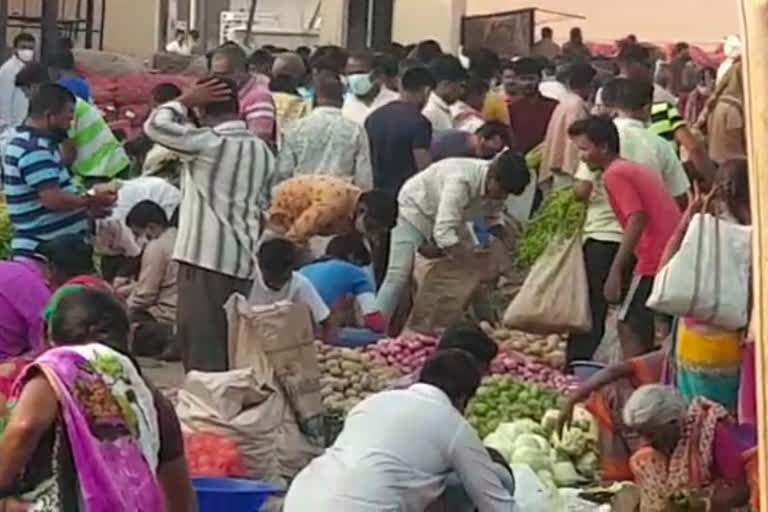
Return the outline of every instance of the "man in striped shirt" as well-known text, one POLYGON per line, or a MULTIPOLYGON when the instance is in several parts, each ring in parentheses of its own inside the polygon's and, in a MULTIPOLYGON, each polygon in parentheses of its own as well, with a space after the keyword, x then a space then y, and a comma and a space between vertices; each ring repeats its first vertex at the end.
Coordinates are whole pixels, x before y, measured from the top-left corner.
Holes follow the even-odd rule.
MULTIPOLYGON (((108 180, 123 174, 130 169, 131 162, 126 153, 97 108, 88 102, 76 97, 73 122, 63 134, 68 134, 61 141, 62 160, 70 167, 74 178, 77 182, 88 186, 90 182, 108 180)), ((43 84, 50 83, 49 70, 39 63, 30 63, 16 76, 16 85, 24 90, 29 97, 43 84)))
POLYGON ((182 348, 184 365, 187 370, 227 371, 227 319, 222 306, 234 292, 248 295, 257 269, 255 258, 256 248, 261 229, 260 195, 265 192, 264 182, 274 167, 274 159, 268 145, 249 131, 238 110, 237 87, 232 80, 211 77, 203 80, 176 100, 165 104, 152 112, 144 127, 146 135, 155 142, 176 152, 189 162, 183 171, 179 226, 174 258, 179 261, 177 318, 178 338, 182 348), (190 108, 200 110, 202 127, 198 128, 187 122, 190 108))
POLYGON ((73 120, 75 99, 69 91, 59 85, 45 84, 30 99, 28 117, 23 125, 15 129, 5 149, 4 161, 3 184, 11 221, 15 229, 12 245, 14 256, 33 256, 38 244, 64 235, 77 235, 85 238, 88 232, 87 213, 101 214, 115 199, 115 194, 105 193, 80 195, 73 183, 68 171, 61 161, 55 133, 65 132, 73 120))
POLYGON ((213 52, 210 63, 210 70, 214 75, 231 79, 237 84, 238 88, 239 109, 241 117, 247 124, 249 130, 273 148, 276 142, 276 114, 275 105, 269 89, 261 77, 251 76, 248 72, 247 56, 243 49, 232 42, 221 46, 213 52))

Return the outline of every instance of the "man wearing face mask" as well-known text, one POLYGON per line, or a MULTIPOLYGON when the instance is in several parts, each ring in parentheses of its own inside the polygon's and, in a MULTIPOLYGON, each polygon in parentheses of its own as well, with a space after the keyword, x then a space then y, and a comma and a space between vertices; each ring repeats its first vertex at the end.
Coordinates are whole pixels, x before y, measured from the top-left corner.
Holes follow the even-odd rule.
POLYGON ((539 89, 541 78, 541 66, 534 58, 524 57, 503 65, 502 71, 502 81, 507 97, 511 130, 514 138, 513 142, 515 149, 525 154, 538 145, 544 140, 550 120, 558 102, 542 95, 539 89))
POLYGON ((59 85, 45 84, 31 97, 28 116, 24 124, 13 131, 5 148, 3 167, 3 184, 11 221, 15 229, 12 245, 14 256, 33 256, 38 245, 42 242, 66 235, 75 235, 84 238, 88 235, 88 214, 104 214, 106 209, 114 203, 116 194, 108 192, 80 194, 67 169, 63 164, 58 149, 58 141, 53 134, 69 128, 74 116, 75 98, 69 91, 59 85))
POLYGON ((369 115, 380 107, 398 99, 398 94, 387 87, 384 83, 387 76, 391 74, 391 70, 385 69, 394 67, 394 74, 397 74, 396 65, 387 55, 379 55, 375 56, 365 50, 348 56, 346 70, 346 77, 348 89, 342 111, 344 117, 363 126, 369 115))
POLYGON ((24 94, 15 84, 16 76, 26 64, 34 60, 36 42, 34 37, 27 33, 21 33, 13 40, 14 53, 0 68, 0 129, 6 127, 12 128, 21 124, 27 115, 28 101, 24 94))

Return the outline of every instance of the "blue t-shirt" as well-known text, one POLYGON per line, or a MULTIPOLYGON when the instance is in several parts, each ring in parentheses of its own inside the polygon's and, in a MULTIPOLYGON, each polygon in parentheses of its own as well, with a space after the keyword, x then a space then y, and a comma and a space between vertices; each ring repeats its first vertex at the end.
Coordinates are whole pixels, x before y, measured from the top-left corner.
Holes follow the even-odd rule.
POLYGON ((16 128, 5 148, 4 160, 3 185, 10 218, 15 230, 12 242, 13 255, 29 256, 34 255, 38 243, 66 235, 81 235, 84 239, 88 233, 88 222, 85 210, 58 211, 48 209, 40 202, 39 192, 47 187, 57 187, 70 194, 77 194, 78 190, 72 180, 69 172, 61 161, 57 143, 48 132, 23 126, 16 128))
POLYGON ((360 304, 363 314, 370 314, 376 311, 369 299, 374 297, 374 286, 367 272, 362 268, 346 261, 335 259, 325 261, 310 264, 300 269, 300 273, 310 280, 320 296, 329 308, 333 308, 343 299, 349 295, 355 296, 360 304))
POLYGON ((60 79, 57 83, 61 86, 66 88, 74 95, 87 102, 91 103, 92 101, 91 93, 89 85, 86 80, 78 77, 65 77, 60 79))

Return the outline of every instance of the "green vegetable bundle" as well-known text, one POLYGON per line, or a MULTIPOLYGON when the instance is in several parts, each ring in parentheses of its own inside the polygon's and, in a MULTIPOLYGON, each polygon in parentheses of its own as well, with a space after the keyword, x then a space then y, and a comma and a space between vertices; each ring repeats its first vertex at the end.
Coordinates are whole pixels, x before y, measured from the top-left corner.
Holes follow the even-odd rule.
POLYGON ((552 193, 546 198, 539 211, 528 223, 525 227, 519 244, 515 263, 523 267, 530 267, 543 254, 550 242, 558 238, 565 239, 576 235, 580 232, 586 217, 586 203, 577 200, 571 188, 563 188, 552 193))
POLYGON ((526 418, 538 423, 547 410, 558 406, 562 398, 558 393, 542 387, 520 383, 503 376, 494 376, 486 378, 474 397, 469 404, 466 411, 468 421, 478 432, 481 439, 497 429, 500 424, 526 418))
POLYGON ((3 198, 0 198, 0 260, 5 260, 10 258, 11 254, 11 242, 14 231, 9 215, 6 202, 3 198))

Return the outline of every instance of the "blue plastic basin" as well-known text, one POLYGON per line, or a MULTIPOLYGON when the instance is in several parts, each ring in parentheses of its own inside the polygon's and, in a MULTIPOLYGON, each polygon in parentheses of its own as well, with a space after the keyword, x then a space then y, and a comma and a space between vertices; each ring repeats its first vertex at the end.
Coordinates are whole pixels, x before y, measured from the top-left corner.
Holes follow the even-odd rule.
POLYGON ((200 512, 225 512, 229 511, 258 512, 270 496, 277 494, 279 491, 272 486, 263 482, 239 479, 215 478, 193 478, 192 483, 196 493, 200 512))
POLYGON ((569 366, 574 376, 582 381, 586 380, 596 373, 605 368, 605 364, 593 361, 573 361, 569 366))

